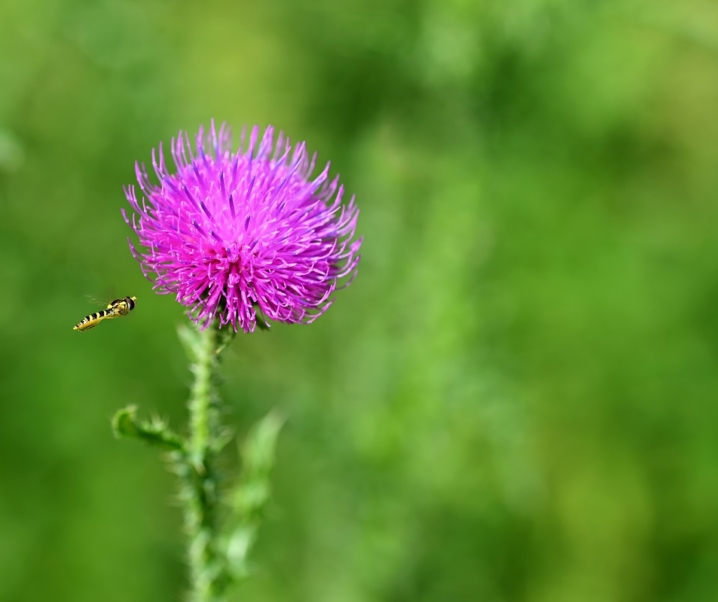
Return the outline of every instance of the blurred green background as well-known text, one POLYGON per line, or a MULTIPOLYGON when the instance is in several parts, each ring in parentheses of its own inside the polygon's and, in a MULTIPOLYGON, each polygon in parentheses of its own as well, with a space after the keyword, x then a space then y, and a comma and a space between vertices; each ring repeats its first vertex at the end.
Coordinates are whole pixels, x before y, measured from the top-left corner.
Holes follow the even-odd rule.
POLYGON ((492 601, 503 602, 715 601, 718 597, 718 3, 710 1, 444 0, 178 1, 3 0, 0 7, 0 593, 2 602, 180 600, 186 583, 175 485, 153 450, 112 438, 108 420, 116 409, 131 402, 182 425, 190 375, 174 329, 184 316, 172 297, 154 295, 127 249, 121 185, 133 182, 133 161, 149 161, 151 148, 214 118, 234 125, 271 123, 329 160, 361 207, 359 230, 365 237, 359 277, 312 327, 282 327, 236 340, 224 363, 224 392, 240 435, 274 406, 290 415, 280 439, 272 502, 254 556, 258 574, 232 598, 246 602, 492 601), (139 308, 131 317, 80 335, 71 326, 96 307, 85 298, 136 294, 139 308))

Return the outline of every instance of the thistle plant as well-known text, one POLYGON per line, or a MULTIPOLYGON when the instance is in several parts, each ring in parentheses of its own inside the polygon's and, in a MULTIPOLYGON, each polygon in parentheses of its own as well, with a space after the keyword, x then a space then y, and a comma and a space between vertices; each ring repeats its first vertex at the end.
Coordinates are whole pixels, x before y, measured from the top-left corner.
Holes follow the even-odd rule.
POLYGON ((228 586, 248 576, 248 558, 269 493, 269 476, 282 417, 272 411, 251 430, 241 450, 242 471, 233 479, 226 478, 218 466, 218 458, 232 438, 232 430, 222 423, 226 412, 216 387, 221 354, 239 330, 248 333, 269 328, 272 322, 309 323, 328 310, 336 290, 349 284, 357 270, 361 240, 354 237, 358 212, 353 199, 343 204, 344 190, 337 177, 329 180, 329 164, 312 180, 317 156, 309 157, 304 143, 293 146, 280 132, 275 141, 273 128, 266 128, 261 138, 258 127, 242 132, 238 151, 232 152, 230 130, 223 124, 217 132, 213 122, 207 134, 201 127, 192 146, 188 135, 182 132, 170 143, 175 172, 168 170, 161 144, 151 158, 157 182, 153 183, 144 165, 135 165, 141 197, 131 185, 124 190, 133 212, 123 214, 140 242, 136 247, 130 239, 130 249, 157 293, 173 295, 186 309, 192 325, 180 326, 179 337, 189 357, 194 378, 188 401, 189 418, 185 432, 177 433, 162 419, 141 420, 134 405, 119 411, 112 420, 116 435, 135 438, 167 452, 168 464, 177 475, 186 533, 191 602, 218 602, 224 599, 228 586))

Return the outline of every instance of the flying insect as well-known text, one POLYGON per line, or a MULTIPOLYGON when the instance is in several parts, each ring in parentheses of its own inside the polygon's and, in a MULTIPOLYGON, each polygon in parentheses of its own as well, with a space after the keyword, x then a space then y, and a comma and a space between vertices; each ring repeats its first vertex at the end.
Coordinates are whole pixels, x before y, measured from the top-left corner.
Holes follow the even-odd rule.
POLYGON ((114 300, 108 304, 106 309, 91 314, 82 319, 78 324, 73 327, 73 330, 82 332, 93 328, 102 321, 108 319, 112 319, 125 316, 136 307, 136 297, 128 296, 124 298, 114 300))

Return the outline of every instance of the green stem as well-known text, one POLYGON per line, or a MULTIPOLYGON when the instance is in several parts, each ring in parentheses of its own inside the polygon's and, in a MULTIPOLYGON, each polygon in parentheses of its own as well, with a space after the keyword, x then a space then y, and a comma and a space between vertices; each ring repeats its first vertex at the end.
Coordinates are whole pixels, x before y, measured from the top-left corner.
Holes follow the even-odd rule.
POLYGON ((225 562, 219 550, 218 499, 219 484, 216 463, 218 443, 221 438, 219 398, 215 389, 216 374, 218 366, 218 325, 214 323, 197 335, 193 348, 194 362, 192 366, 194 380, 189 401, 189 431, 186 451, 178 464, 178 471, 182 477, 185 525, 189 538, 190 602, 220 602, 227 582, 225 562))
POLYGON ((190 418, 189 449, 192 460, 200 465, 208 450, 213 437, 218 435, 219 422, 218 400, 214 387, 215 374, 218 366, 218 357, 216 353, 218 334, 216 324, 212 324, 198 335, 198 343, 195 347, 195 362, 191 368, 195 378, 192 388, 189 403, 190 418))

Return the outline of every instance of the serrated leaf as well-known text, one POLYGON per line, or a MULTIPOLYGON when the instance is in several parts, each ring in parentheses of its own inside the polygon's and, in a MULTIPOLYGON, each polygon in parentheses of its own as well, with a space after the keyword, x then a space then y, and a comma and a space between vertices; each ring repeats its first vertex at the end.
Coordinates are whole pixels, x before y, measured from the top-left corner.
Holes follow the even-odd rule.
POLYGON ((132 438, 140 440, 149 445, 172 451, 181 451, 184 447, 184 442, 182 438, 171 430, 168 424, 157 417, 150 422, 137 420, 137 406, 129 406, 116 412, 112 420, 113 431, 118 438, 132 438))

